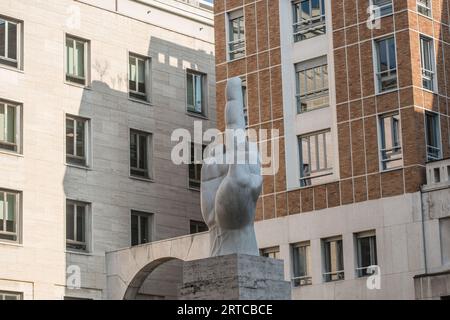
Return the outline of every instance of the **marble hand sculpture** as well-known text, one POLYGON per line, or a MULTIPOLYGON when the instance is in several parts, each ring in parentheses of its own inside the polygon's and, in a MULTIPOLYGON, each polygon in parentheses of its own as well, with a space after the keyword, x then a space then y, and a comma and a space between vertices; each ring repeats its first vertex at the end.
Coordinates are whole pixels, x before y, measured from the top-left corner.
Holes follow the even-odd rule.
MULTIPOLYGON (((254 222, 256 206, 262 187, 261 165, 256 145, 247 138, 243 139, 234 139, 233 147, 235 156, 239 151, 245 152, 245 162, 229 161, 214 161, 214 155, 204 160, 202 169, 201 190, 201 204, 203 217, 209 228, 210 232, 211 249, 210 253, 212 257, 234 254, 259 255, 254 228, 254 222), (248 161, 255 158, 257 161, 248 161)), ((226 129, 243 132, 245 127, 241 81, 239 78, 231 78, 227 84, 227 101, 225 112, 226 129)), ((223 159, 227 155, 221 155, 223 159)))

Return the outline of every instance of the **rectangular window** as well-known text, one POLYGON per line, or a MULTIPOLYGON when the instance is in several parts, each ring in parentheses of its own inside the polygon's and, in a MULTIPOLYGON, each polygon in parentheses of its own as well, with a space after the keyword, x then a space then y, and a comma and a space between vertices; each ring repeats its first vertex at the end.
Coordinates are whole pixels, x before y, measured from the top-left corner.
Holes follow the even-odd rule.
POLYGON ((450 265, 450 217, 439 219, 440 235, 441 252, 442 258, 442 264, 446 266, 450 265))
POLYGON ((432 1, 430 0, 417 0, 417 10, 419 13, 429 17, 431 17, 431 5, 432 1))
POLYGON ((309 241, 308 243, 295 244, 291 246, 292 250, 293 268, 293 275, 292 282, 295 287, 308 285, 312 285, 312 280, 311 273, 312 275, 311 264, 311 249, 309 241))
POLYGON ((293 12, 293 26, 294 42, 298 42, 303 40, 312 38, 326 33, 325 14, 325 0, 301 0, 292 2, 293 12))
POLYGON ((377 67, 376 73, 377 81, 377 91, 380 93, 386 91, 392 90, 397 88, 397 73, 396 52, 395 37, 390 37, 379 40, 376 40, 375 43, 377 67))
POLYGON ((247 85, 247 83, 246 78, 241 78, 241 82, 243 101, 243 109, 244 117, 246 128, 248 128, 249 124, 248 102, 247 85))
POLYGON ((333 162, 332 158, 333 154, 332 150, 331 131, 329 130, 306 135, 298 137, 300 156, 300 184, 302 187, 311 185, 316 182, 319 183, 322 178, 332 174, 333 166, 333 162))
POLYGON ((20 300, 24 299, 21 297, 23 296, 22 293, 14 292, 0 291, 0 301, 11 300, 20 300))
POLYGON ((82 85, 87 85, 88 66, 89 52, 89 41, 79 38, 70 36, 66 36, 66 81, 82 85))
POLYGON ((245 22, 244 17, 243 10, 238 10, 233 12, 228 13, 228 50, 229 60, 233 60, 243 58, 245 55, 245 44, 246 46, 245 37, 245 22))
POLYGON ((190 153, 191 162, 189 165, 189 187, 192 189, 200 189, 201 183, 201 174, 203 158, 203 153, 206 147, 207 146, 202 146, 192 143, 191 144, 191 155, 190 153))
POLYGON ((380 155, 381 159, 382 169, 385 170, 401 167, 403 163, 402 160, 401 135, 400 126, 400 117, 398 113, 392 113, 390 114, 382 115, 379 117, 380 135, 380 155))
POLYGON ((21 132, 21 106, 14 103, 4 102, 0 100, 0 149, 15 152, 20 152, 21 132))
POLYGON ((130 175, 136 177, 148 179, 152 179, 151 169, 152 153, 152 134, 140 131, 134 130, 130 130, 130 175))
POLYGON ((435 113, 429 112, 425 112, 425 129, 426 133, 427 153, 427 160, 430 161, 440 160, 442 156, 441 153, 440 130, 439 115, 435 113))
POLYGON ((0 17, 0 64, 15 68, 20 68, 21 48, 21 31, 22 23, 17 22, 6 18, 0 17))
POLYGON ((327 282, 335 281, 344 279, 344 272, 343 249, 343 244, 341 238, 323 239, 324 259, 324 281, 327 282))
POLYGON ((278 260, 281 258, 280 253, 280 248, 278 247, 270 247, 272 248, 268 248, 262 249, 260 251, 260 255, 263 257, 275 259, 279 259, 278 260))
POLYGON ((207 226, 204 222, 198 221, 190 220, 190 234, 194 234, 208 231, 209 230, 207 226))
POLYGON ((435 74, 434 51, 433 40, 430 38, 421 35, 420 40, 421 56, 422 76, 422 80, 423 88, 433 91, 434 89, 435 74))
POLYGON ((152 235, 153 215, 149 213, 135 211, 131 211, 131 245, 134 246, 143 244, 148 243, 152 241, 152 235))
POLYGON ((14 191, 9 191, 0 189, 0 240, 4 240, 18 242, 19 240, 19 227, 20 229, 19 219, 20 215, 19 214, 20 207, 19 200, 19 193, 14 191))
POLYGON ((367 271, 370 266, 376 266, 378 262, 377 261, 377 250, 375 230, 370 232, 360 233, 355 235, 356 240, 357 256, 357 273, 358 277, 362 277, 372 274, 367 271))
POLYGON ((187 108, 188 112, 197 113, 195 114, 205 115, 206 97, 204 89, 206 85, 206 76, 207 75, 191 71, 187 71, 187 108))
POLYGON ((78 117, 70 116, 66 116, 66 163, 68 164, 84 166, 88 166, 88 147, 89 141, 88 137, 89 135, 89 120, 78 117))
POLYGON ((392 14, 393 11, 392 0, 372 0, 372 4, 375 8, 375 17, 381 17, 386 16, 392 14))
POLYGON ((129 94, 130 98, 136 99, 144 101, 149 101, 149 89, 150 67, 150 59, 147 57, 140 56, 130 53, 129 58, 129 94))
POLYGON ((329 106, 329 91, 328 68, 326 57, 312 60, 307 62, 299 63, 295 65, 296 73, 296 89, 297 111, 298 113, 302 113, 329 106))
POLYGON ((88 249, 87 233, 88 227, 89 204, 77 201, 67 200, 66 205, 66 243, 67 249, 77 250, 82 251, 87 251, 88 249))

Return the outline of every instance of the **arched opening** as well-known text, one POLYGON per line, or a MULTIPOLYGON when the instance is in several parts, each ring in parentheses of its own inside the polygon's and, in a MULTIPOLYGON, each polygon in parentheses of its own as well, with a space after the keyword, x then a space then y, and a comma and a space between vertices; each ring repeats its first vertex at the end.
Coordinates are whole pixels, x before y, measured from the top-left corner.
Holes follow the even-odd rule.
POLYGON ((183 261, 172 257, 157 259, 147 265, 138 272, 130 283, 124 295, 124 300, 177 300, 179 296, 179 288, 182 283, 182 273, 183 261))

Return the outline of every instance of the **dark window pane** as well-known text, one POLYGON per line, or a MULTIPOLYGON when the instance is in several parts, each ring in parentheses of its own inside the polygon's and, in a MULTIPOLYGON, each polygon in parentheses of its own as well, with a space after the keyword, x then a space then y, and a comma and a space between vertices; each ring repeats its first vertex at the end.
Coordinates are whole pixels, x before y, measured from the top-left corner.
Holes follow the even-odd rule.
POLYGON ((136 133, 131 133, 130 142, 130 153, 131 167, 133 168, 137 168, 137 137, 138 137, 136 133))
POLYGON ((138 83, 139 85, 138 90, 139 92, 144 94, 146 93, 145 82, 145 72, 146 68, 145 66, 146 64, 144 60, 138 60, 138 83))
POLYGON ((66 153, 70 155, 74 155, 74 121, 71 119, 66 119, 66 153))
POLYGON ((4 193, 2 192, 0 192, 0 231, 4 231, 4 226, 3 228, 5 216, 6 205, 4 197, 4 193))
POLYGON ((76 120, 77 132, 76 142, 77 148, 77 156, 80 157, 85 157, 85 122, 82 120, 78 120, 77 122, 76 120))
POLYGON ((139 135, 139 168, 142 169, 146 170, 147 168, 147 137, 143 135, 139 135))
POLYGON ((0 19, 0 57, 5 57, 6 51, 6 23, 4 20, 0 19))
POLYGON ((7 200, 6 225, 6 231, 11 232, 16 232, 16 196, 12 194, 7 194, 7 200))
POLYGON ((193 79, 193 75, 191 74, 187 74, 187 102, 188 106, 194 106, 194 94, 193 79))
POLYGON ((144 244, 149 242, 148 218, 143 216, 141 216, 140 219, 140 225, 141 231, 140 229, 141 237, 141 244, 144 244))
POLYGON ((74 235, 74 205, 72 204, 67 204, 66 209, 66 238, 69 240, 75 240, 74 235))
POLYGON ((131 245, 134 246, 139 244, 139 240, 138 239, 139 235, 138 222, 138 216, 136 215, 132 215, 131 218, 131 245))
POLYGON ((15 60, 17 60, 17 25, 13 23, 9 23, 8 26, 8 58, 15 60))
POLYGON ((85 206, 79 205, 77 207, 77 222, 76 220, 77 226, 77 238, 76 240, 80 242, 84 242, 85 240, 85 206))

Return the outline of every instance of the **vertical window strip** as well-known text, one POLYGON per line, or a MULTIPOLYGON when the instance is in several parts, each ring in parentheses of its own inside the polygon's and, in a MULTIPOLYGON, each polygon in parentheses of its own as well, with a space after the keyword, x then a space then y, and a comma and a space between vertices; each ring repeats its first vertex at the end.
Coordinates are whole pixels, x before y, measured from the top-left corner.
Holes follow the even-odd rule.
POLYGON ((229 20, 228 25, 229 38, 228 42, 229 60, 233 60, 241 58, 245 56, 245 23, 244 16, 242 11, 235 11, 237 12, 232 12, 227 15, 229 20))
POLYGON ((16 193, 0 190, 0 239, 10 241, 18 241, 18 227, 19 211, 18 194, 16 193))
POLYGON ((400 132, 400 118, 398 113, 394 113, 392 114, 382 115, 379 117, 380 139, 380 153, 382 169, 385 170, 401 167, 403 165, 402 156, 401 139, 400 132))
POLYGON ((434 51, 433 40, 427 37, 422 36, 420 37, 421 51, 421 58, 422 72, 423 88, 433 91, 434 87, 434 79, 435 75, 434 68, 434 51))
POLYGON ((293 18, 294 18, 293 25, 294 42, 297 42, 315 37, 315 36, 322 35, 326 33, 326 27, 325 22, 326 18, 325 13, 325 5, 324 0, 305 0, 301 1, 296 1, 292 2, 293 18))
POLYGON ((0 30, 2 30, 2 34, 3 36, 0 40, 1 45, 0 48, 0 60, 3 60, 8 66, 18 67, 19 49, 19 36, 20 24, 15 22, 0 18, 0 30))
POLYGON ((0 148, 3 149, 14 152, 19 152, 19 142, 20 118, 20 106, 7 103, 2 103, 0 100, 0 148))
POLYGON ((86 40, 77 39, 69 36, 66 39, 66 80, 72 82, 79 84, 85 85, 86 83, 88 44, 86 40))

